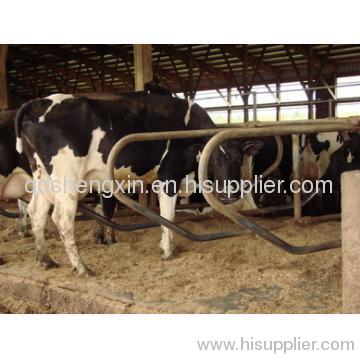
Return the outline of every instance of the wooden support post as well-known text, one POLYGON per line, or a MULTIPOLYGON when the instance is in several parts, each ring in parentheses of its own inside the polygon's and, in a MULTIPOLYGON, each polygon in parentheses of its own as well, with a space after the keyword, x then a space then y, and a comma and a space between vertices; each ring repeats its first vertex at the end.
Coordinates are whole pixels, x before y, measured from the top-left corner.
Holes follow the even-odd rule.
MULTIPOLYGON (((153 79, 152 58, 152 48, 151 44, 134 44, 134 59, 135 81, 135 90, 138 91, 144 90, 145 83, 153 79)), ((139 203, 143 206, 147 207, 150 201, 149 199, 149 195, 146 190, 144 185, 144 191, 139 193, 139 203)))
POLYGON ((9 105, 8 96, 7 82, 6 77, 6 62, 8 47, 8 45, 0 44, 0 110, 4 109, 8 109, 9 105))
POLYGON ((360 186, 360 171, 344 172, 341 177, 342 215, 342 265, 343 309, 343 313, 360 313, 360 226, 359 218, 360 214, 360 196, 354 196, 357 192, 360 186))
MULTIPOLYGON (((293 180, 296 181, 300 182, 300 142, 299 135, 292 135, 292 148, 293 170, 293 180)), ((301 204, 301 191, 299 191, 300 187, 301 186, 295 183, 294 184, 293 188, 294 192, 293 196, 294 202, 294 218, 297 222, 301 220, 302 213, 301 204)))
POLYGON ((153 80, 152 59, 152 46, 149 44, 134 44, 134 56, 135 78, 135 90, 140 91, 144 89, 144 84, 149 81, 153 80))

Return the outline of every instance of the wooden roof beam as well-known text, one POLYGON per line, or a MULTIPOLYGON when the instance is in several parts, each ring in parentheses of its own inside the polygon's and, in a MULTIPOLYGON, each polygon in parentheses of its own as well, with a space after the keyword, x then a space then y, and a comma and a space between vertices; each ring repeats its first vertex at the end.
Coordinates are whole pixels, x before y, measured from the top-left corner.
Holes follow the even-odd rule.
POLYGON ((300 70, 299 70, 295 61, 291 53, 290 48, 288 45, 285 45, 285 48, 290 61, 291 61, 293 68, 294 69, 299 81, 301 84, 305 93, 309 100, 311 100, 310 95, 310 93, 308 88, 310 85, 309 83, 308 86, 307 86, 301 75, 300 70))
MULTIPOLYGON (((204 61, 197 59, 193 56, 190 59, 191 63, 201 70, 209 74, 217 77, 221 77, 227 80, 228 78, 228 74, 208 64, 204 61)), ((174 59, 180 60, 188 66, 189 58, 188 54, 178 50, 174 46, 164 45, 153 45, 153 47, 159 51, 162 51, 169 56, 171 55, 174 59)))
MULTIPOLYGON (((59 84, 55 81, 54 81, 53 77, 41 74, 37 74, 36 72, 26 69, 12 63, 11 68, 12 68, 16 70, 17 74, 21 74, 24 79, 23 81, 28 81, 28 80, 36 84, 38 82, 36 81, 41 81, 43 85, 47 85, 59 87, 59 84)), ((16 78, 13 74, 10 78, 16 78)), ((58 90, 61 91, 61 89, 58 90)))
MULTIPOLYGON (((77 70, 67 69, 61 66, 53 64, 53 65, 48 67, 44 62, 40 60, 35 57, 31 57, 19 50, 15 48, 11 49, 16 53, 16 57, 26 63, 33 66, 45 66, 45 71, 47 74, 49 69, 53 70, 56 76, 59 76, 64 82, 64 88, 67 88, 69 84, 66 84, 65 81, 67 80, 65 74, 67 72, 68 77, 72 79, 77 78, 79 82, 84 82, 91 86, 92 86, 91 80, 87 77, 86 77, 81 74, 79 74, 77 70)), ((15 64, 11 61, 11 66, 17 71, 22 68, 22 64, 15 64)), ((61 86, 59 90, 61 90, 61 86)), ((41 74, 40 75, 41 78, 41 74)))
POLYGON ((75 61, 83 63, 87 67, 94 69, 98 73, 100 80, 102 72, 103 71, 113 77, 117 77, 123 82, 127 84, 132 88, 133 86, 133 78, 127 74, 118 70, 117 68, 112 68, 105 64, 102 65, 98 62, 90 59, 79 52, 73 52, 74 49, 63 51, 57 47, 49 45, 37 45, 40 47, 46 52, 60 57, 60 60, 55 61, 58 62, 62 60, 65 61, 75 60, 75 61))
MULTIPOLYGON (((259 70, 262 69, 266 71, 270 72, 276 75, 278 74, 278 70, 269 64, 266 63, 261 60, 259 64, 257 64, 258 60, 258 58, 251 55, 248 51, 246 55, 248 61, 250 65, 254 68, 258 65, 259 65, 259 70)), ((221 46, 226 52, 227 53, 233 57, 235 57, 243 61, 244 56, 244 52, 242 49, 238 48, 233 45, 221 45, 221 46)))
MULTIPOLYGON (((98 53, 103 55, 110 54, 121 59, 126 63, 131 64, 131 66, 134 66, 133 56, 128 53, 123 49, 119 48, 116 48, 110 45, 85 45, 87 48, 96 50, 98 53)), ((166 78, 172 82, 178 82, 178 80, 176 76, 169 71, 165 69, 158 65, 157 66, 153 68, 155 69, 157 74, 159 75, 166 78)))
MULTIPOLYGON (((313 48, 312 50, 312 60, 319 66, 321 66, 321 64, 325 64, 335 71, 336 67, 336 64, 325 56, 318 54, 313 48)), ((287 45, 289 49, 293 50, 294 51, 299 54, 303 55, 308 61, 309 59, 309 53, 308 49, 306 45, 298 45, 290 44, 292 45, 287 45)))

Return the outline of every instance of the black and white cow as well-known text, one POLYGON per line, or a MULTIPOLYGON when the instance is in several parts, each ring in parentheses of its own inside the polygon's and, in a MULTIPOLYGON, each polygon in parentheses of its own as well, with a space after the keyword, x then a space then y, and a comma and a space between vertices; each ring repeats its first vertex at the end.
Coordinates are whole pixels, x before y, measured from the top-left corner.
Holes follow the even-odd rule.
MULTIPOLYGON (((16 115, 16 110, 1 112, 0 129, 0 200, 13 200, 17 198, 19 214, 18 227, 20 236, 24 237, 28 237, 30 233, 27 214, 27 203, 20 199, 25 199, 29 200, 31 195, 25 188, 26 182, 31 180, 32 176, 28 160, 26 156, 17 152, 15 147, 16 141, 14 120, 16 115)), ((113 199, 103 199, 99 196, 99 204, 96 208, 98 212, 110 220, 113 217, 116 203, 113 199)), ((98 226, 95 232, 96 241, 99 243, 110 244, 114 242, 114 234, 103 226, 98 226)))
MULTIPOLYGON (((61 184, 65 178, 72 181, 95 180, 102 182, 107 181, 106 162, 110 151, 115 142, 126 135, 141 132, 153 132, 215 128, 214 124, 204 109, 190 101, 157 94, 139 94, 135 93, 112 101, 96 100, 68 95, 60 95, 31 101, 23 105, 18 112, 16 121, 17 141, 17 149, 19 153, 25 152, 29 159, 34 179, 55 180, 61 184)), ((166 218, 172 220, 174 216, 177 196, 180 192, 183 179, 197 169, 197 156, 208 139, 201 138, 135 143, 128 145, 122 152, 116 162, 115 174, 117 179, 141 179, 147 184, 158 178, 163 184, 168 180, 175 181, 175 187, 162 187, 158 195, 161 215, 166 218)), ((81 275, 89 273, 78 252, 74 235, 74 220, 78 200, 86 195, 75 192, 71 187, 63 186, 59 192, 34 192, 28 210, 31 219, 38 260, 45 268, 55 266, 45 247, 44 229, 48 212, 52 203, 54 207, 52 218, 58 229, 72 265, 81 275)), ((242 141, 230 141, 223 144, 213 155, 212 162, 216 167, 223 163, 223 174, 233 166, 232 159, 242 163, 243 147, 248 154, 257 152, 260 144, 242 141)), ((172 253, 172 231, 162 227, 161 246, 164 258, 168 258, 172 253)))
MULTIPOLYGON (((249 165, 253 167, 251 171, 252 175, 260 175, 273 164, 277 156, 278 151, 276 141, 274 137, 263 137, 258 139, 265 145, 262 148, 259 153, 252 157, 249 165)), ((275 182, 279 181, 283 181, 284 190, 289 194, 290 184, 292 172, 292 154, 291 149, 292 145, 291 140, 291 136, 282 136, 281 138, 283 146, 283 156, 277 169, 266 178, 275 182)), ((284 193, 279 193, 260 193, 254 194, 255 203, 260 207, 266 207, 286 204, 289 200, 289 195, 285 195, 284 193)))
POLYGON ((14 123, 16 111, 10 111, 6 113, 6 118, 0 125, 0 200, 18 199, 19 216, 19 234, 26 238, 29 234, 27 220, 26 203, 20 199, 24 198, 28 195, 25 190, 25 184, 27 180, 31 179, 31 173, 28 160, 24 154, 17 154, 15 147, 16 140, 14 123))
MULTIPOLYGON (((115 197, 104 197, 100 194, 98 198, 99 203, 96 207, 96 212, 103 216, 109 220, 113 219, 118 202, 115 197)), ((101 244, 110 245, 116 242, 115 237, 115 231, 111 228, 98 223, 96 227, 95 234, 95 238, 97 243, 101 244)), ((138 91, 137 95, 155 94, 166 95, 172 97, 172 91, 161 84, 159 80, 154 79, 144 84, 144 91, 138 91)), ((114 94, 114 99, 120 96, 129 95, 133 95, 133 93, 123 93, 121 94, 114 94)), ((93 93, 94 99, 96 99, 96 94, 93 93)), ((98 100, 102 98, 97 98, 98 100)))
POLYGON ((342 145, 331 154, 329 163, 321 179, 327 181, 331 181, 332 187, 332 192, 320 194, 321 208, 321 214, 338 213, 341 211, 341 174, 346 171, 359 170, 360 168, 360 137, 359 133, 352 132, 354 133, 349 133, 349 140, 343 142, 342 145))
MULTIPOLYGON (((340 212, 340 186, 337 188, 334 187, 335 182, 340 183, 340 179, 341 171, 331 171, 331 177, 328 171, 331 166, 334 170, 334 164, 331 165, 333 156, 339 160, 335 161, 337 170, 340 170, 339 154, 342 153, 346 146, 342 137, 341 133, 333 132, 327 133, 316 133, 301 136, 301 152, 300 156, 301 166, 301 176, 302 180, 314 182, 318 180, 331 180, 333 187, 333 191, 324 193, 320 192, 307 204, 303 207, 303 214, 312 216, 323 215, 340 212)), ((344 159, 345 165, 349 159, 344 159)))
MULTIPOLYGON (((348 165, 352 156, 356 157, 355 153, 358 145, 356 143, 358 134, 350 134, 351 138, 351 150, 344 142, 340 133, 331 132, 329 133, 322 133, 305 135, 301 135, 300 163, 301 175, 302 180, 330 180, 336 183, 333 194, 324 194, 320 193, 309 203, 304 206, 303 210, 303 214, 312 216, 333 213, 339 211, 340 187, 339 182, 343 167, 347 168, 356 167, 356 165, 348 165), (348 158, 343 160, 343 156, 346 151, 348 158)), ((290 189, 289 185, 292 179, 292 143, 291 136, 282 136, 284 151, 283 157, 277 170, 268 177, 275 181, 283 181, 283 188, 281 193, 265 194, 254 194, 255 203, 260 207, 265 207, 279 205, 283 205, 291 202, 290 189)), ((277 151, 277 146, 273 137, 260 138, 264 145, 260 152, 251 159, 250 166, 252 167, 251 172, 254 175, 259 175, 273 163, 275 159, 277 151)))
POLYGON ((330 163, 330 159, 333 153, 341 147, 343 143, 343 140, 340 134, 336 132, 331 132, 327 133, 318 133, 301 136, 301 154, 300 158, 302 166, 302 176, 303 180, 317 180, 323 177, 330 163))
POLYGON ((337 191, 341 190, 340 178, 342 173, 348 171, 356 170, 360 168, 360 133, 353 132, 349 134, 349 141, 345 141, 338 149, 331 154, 330 158, 330 162, 322 178, 331 180, 333 185, 333 190, 337 191))
MULTIPOLYGON (((30 235, 27 212, 27 203, 20 199, 25 199, 29 200, 31 195, 25 188, 26 182, 32 178, 29 162, 25 154, 19 154, 16 150, 15 146, 16 142, 15 127, 15 122, 16 110, 1 112, 0 121, 0 200, 13 200, 17 198, 19 214, 18 227, 20 236, 27 237, 30 235)), ((96 208, 98 212, 110 220, 114 214, 116 203, 115 199, 102 199, 100 195, 98 199, 99 203, 96 208)), ((114 242, 114 236, 113 232, 103 226, 98 226, 95 232, 96 241, 99 243, 110 244, 114 242)), ((31 190, 29 185, 27 190, 31 190)))
POLYGON ((144 89, 144 93, 148 93, 166 95, 172 97, 172 93, 171 90, 165 87, 157 80, 153 80, 146 83, 145 82, 144 89))

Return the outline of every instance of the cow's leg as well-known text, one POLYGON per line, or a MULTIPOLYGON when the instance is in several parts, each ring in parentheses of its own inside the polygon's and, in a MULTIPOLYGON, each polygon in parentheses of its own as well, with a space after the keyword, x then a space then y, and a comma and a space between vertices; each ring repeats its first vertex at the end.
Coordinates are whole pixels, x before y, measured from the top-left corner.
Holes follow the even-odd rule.
POLYGON ((50 203, 41 191, 34 193, 29 204, 28 209, 28 213, 31 221, 32 229, 33 234, 35 242, 36 258, 39 263, 42 267, 46 269, 52 268, 58 266, 50 257, 46 248, 45 239, 45 228, 48 217, 48 213, 50 208, 50 203))
POLYGON ((76 194, 70 193, 63 193, 61 194, 57 194, 55 198, 55 204, 53 213, 52 218, 54 222, 57 227, 73 268, 77 271, 79 275, 91 275, 94 273, 86 267, 83 261, 78 252, 77 246, 75 241, 74 230, 75 219, 78 199, 76 194))
MULTIPOLYGON (((104 243, 105 226, 102 224, 98 222, 97 221, 95 228, 94 234, 95 238, 95 242, 98 244, 104 244, 105 242, 104 243)), ((100 215, 103 216, 104 216, 103 202, 103 198, 100 193, 99 196, 99 201, 95 208, 95 212, 100 215)))
MULTIPOLYGON (((168 220, 173 221, 175 217, 175 211, 177 196, 177 194, 170 196, 164 191, 164 187, 163 186, 158 194, 159 200, 160 211, 160 215, 168 220)), ((168 259, 172 254, 173 246, 172 242, 173 238, 173 231, 163 225, 161 228, 162 233, 161 236, 160 246, 163 251, 163 258, 168 259)))
POLYGON ((18 224, 18 228, 19 236, 24 237, 29 237, 30 235, 28 220, 27 215, 27 203, 19 199, 17 202, 18 202, 19 215, 18 224))
MULTIPOLYGON (((117 203, 117 199, 113 196, 112 197, 103 199, 103 207, 104 215, 107 219, 112 220, 114 216, 117 203)), ((115 236, 115 232, 113 228, 109 227, 105 227, 105 235, 104 240, 107 245, 110 245, 116 243, 115 236)))
MULTIPOLYGON (((100 194, 100 203, 97 205, 96 210, 97 213, 105 217, 109 220, 113 219, 117 202, 116 197, 105 198, 100 194)), ((96 235, 95 233, 97 243, 101 244, 110 245, 116 242, 115 237, 114 230, 110 227, 105 226, 98 223, 96 231, 96 235)))

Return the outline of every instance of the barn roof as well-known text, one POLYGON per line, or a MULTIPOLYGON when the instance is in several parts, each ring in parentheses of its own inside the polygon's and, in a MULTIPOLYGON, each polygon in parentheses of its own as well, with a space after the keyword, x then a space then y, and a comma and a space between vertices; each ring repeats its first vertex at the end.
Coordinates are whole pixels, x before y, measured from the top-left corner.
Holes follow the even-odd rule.
MULTIPOLYGON (((202 90, 230 87, 236 87, 242 91, 249 91, 252 85, 280 82, 300 81, 305 85, 309 79, 315 80, 335 74, 339 76, 360 75, 360 45, 286 45, 282 44, 266 45, 261 44, 243 45, 195 45, 163 45, 154 44, 152 53, 154 76, 174 91, 192 93, 202 90)), ((30 98, 47 95, 56 92, 69 92, 128 91, 134 89, 133 45, 10 45, 7 61, 8 83, 12 103, 19 103, 30 98)))

